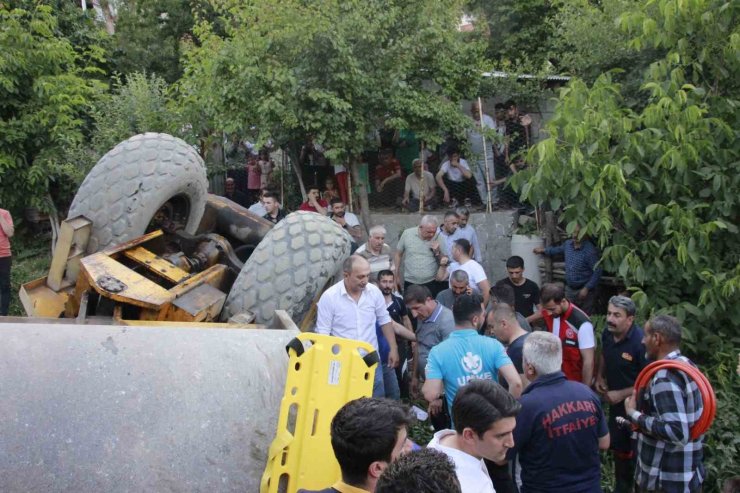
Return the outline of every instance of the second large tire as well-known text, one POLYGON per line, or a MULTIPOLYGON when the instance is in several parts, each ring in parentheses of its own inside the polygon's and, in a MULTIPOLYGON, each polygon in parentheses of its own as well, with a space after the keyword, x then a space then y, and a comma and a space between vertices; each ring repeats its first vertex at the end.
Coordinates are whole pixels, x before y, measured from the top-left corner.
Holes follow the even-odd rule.
POLYGON ((275 309, 286 310, 299 325, 309 311, 316 296, 340 269, 341 265, 351 252, 351 238, 339 225, 327 217, 311 212, 299 212, 289 215, 275 226, 258 245, 243 267, 232 287, 222 313, 222 319, 227 320, 230 316, 249 311, 256 315, 255 323, 272 325, 275 309))
POLYGON ((144 234, 155 213, 174 197, 187 209, 184 230, 195 234, 205 209, 208 185, 204 163, 193 147, 182 140, 166 134, 144 133, 130 138, 119 144, 100 159, 87 176, 78 190, 68 214, 70 218, 83 215, 92 221, 93 227, 87 251, 93 253, 144 234))

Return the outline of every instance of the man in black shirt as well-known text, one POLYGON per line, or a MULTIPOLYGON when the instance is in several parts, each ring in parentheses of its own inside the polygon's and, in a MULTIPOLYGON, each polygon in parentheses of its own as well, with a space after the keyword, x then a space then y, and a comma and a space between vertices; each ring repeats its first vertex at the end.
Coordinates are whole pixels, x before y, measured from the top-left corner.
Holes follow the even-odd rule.
POLYGON ((262 200, 266 213, 263 217, 274 224, 276 224, 286 216, 285 212, 280 208, 277 195, 273 192, 267 191, 262 194, 262 200))
MULTIPOLYGON (((486 315, 486 334, 495 338, 506 347, 506 351, 522 381, 523 390, 529 382, 524 375, 523 362, 523 351, 524 343, 530 333, 523 329, 517 321, 517 315, 511 306, 505 303, 498 303, 494 309, 486 315)), ((515 487, 507 466, 495 465, 486 461, 487 467, 495 486, 495 491, 501 493, 512 493, 516 491, 515 487)), ((508 390, 508 383, 503 379, 500 384, 508 390)))
POLYGON ((608 422, 611 439, 610 447, 615 462, 615 493, 627 493, 631 491, 634 480, 635 456, 635 444, 631 438, 631 429, 618 427, 616 421, 617 416, 625 417, 624 400, 631 395, 635 380, 646 364, 646 349, 642 342, 643 330, 634 322, 636 309, 634 302, 625 296, 613 296, 609 301, 607 313, 607 329, 602 334, 602 348, 596 380, 596 389, 610 405, 608 422))
POLYGON ((506 262, 507 278, 498 281, 496 284, 508 284, 514 289, 515 299, 515 310, 526 318, 530 322, 539 318, 540 305, 539 286, 534 282, 524 277, 524 261, 522 257, 514 255, 508 258, 506 262))

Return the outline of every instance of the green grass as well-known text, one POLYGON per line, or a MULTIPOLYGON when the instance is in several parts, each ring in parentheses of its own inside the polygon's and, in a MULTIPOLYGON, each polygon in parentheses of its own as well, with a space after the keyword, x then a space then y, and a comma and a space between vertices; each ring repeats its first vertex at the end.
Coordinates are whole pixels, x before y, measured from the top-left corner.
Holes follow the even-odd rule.
POLYGON ((26 316, 17 294, 21 285, 27 282, 47 275, 51 260, 51 239, 49 234, 34 235, 27 231, 20 230, 11 241, 11 245, 13 257, 11 271, 11 301, 9 315, 14 316, 26 316))

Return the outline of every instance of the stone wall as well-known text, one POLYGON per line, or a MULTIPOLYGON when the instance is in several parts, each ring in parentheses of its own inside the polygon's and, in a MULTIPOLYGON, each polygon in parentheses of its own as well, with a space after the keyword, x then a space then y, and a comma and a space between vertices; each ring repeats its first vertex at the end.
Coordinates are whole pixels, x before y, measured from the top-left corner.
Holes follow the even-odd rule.
MULTIPOLYGON (((483 260, 482 264, 492 284, 496 281, 506 276, 505 261, 511 254, 511 235, 513 224, 514 211, 497 211, 491 214, 481 213, 472 213, 469 222, 476 230, 482 251, 483 260)), ((401 234, 406 228, 418 226, 420 215, 403 213, 387 214, 371 213, 371 226, 381 224, 387 229, 386 241, 394 250, 401 234)), ((432 215, 436 216, 441 225, 443 217, 443 212, 435 211, 432 215)))

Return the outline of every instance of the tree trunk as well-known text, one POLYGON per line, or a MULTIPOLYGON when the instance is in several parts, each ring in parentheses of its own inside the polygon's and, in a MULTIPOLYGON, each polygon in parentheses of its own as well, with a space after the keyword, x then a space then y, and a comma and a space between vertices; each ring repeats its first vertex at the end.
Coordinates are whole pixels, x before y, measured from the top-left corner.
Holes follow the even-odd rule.
POLYGON ((93 1, 93 6, 99 9, 95 9, 102 14, 104 18, 106 26, 106 30, 110 36, 111 35, 115 34, 115 27, 117 19, 113 12, 113 11, 108 0, 93 1))
POLYGON ((303 182, 302 175, 299 162, 300 152, 300 146, 295 145, 295 143, 288 143, 285 148, 292 167, 296 174, 297 182, 298 182, 303 202, 307 198, 305 186, 303 182))
POLYGON ((370 212, 367 188, 368 184, 363 179, 360 174, 359 163, 356 157, 352 157, 350 163, 350 167, 352 175, 352 179, 353 185, 357 187, 357 194, 359 201, 361 218, 366 234, 370 227, 370 212))

